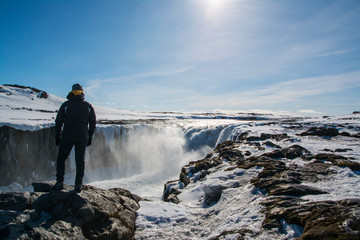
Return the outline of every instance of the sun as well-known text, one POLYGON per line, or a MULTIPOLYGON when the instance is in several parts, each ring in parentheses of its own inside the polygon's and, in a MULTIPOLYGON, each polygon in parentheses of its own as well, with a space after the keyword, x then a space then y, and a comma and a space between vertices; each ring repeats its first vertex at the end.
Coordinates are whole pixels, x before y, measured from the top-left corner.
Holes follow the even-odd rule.
POLYGON ((222 16, 224 8, 229 0, 203 0, 203 8, 204 6, 206 20, 213 23, 218 23, 219 21, 223 16, 222 16))
POLYGON ((210 4, 222 4, 220 3, 225 1, 223 0, 206 0, 206 2, 208 2, 210 4))
POLYGON ((226 0, 206 0, 204 1, 208 8, 215 9, 221 6, 225 1, 226 0))

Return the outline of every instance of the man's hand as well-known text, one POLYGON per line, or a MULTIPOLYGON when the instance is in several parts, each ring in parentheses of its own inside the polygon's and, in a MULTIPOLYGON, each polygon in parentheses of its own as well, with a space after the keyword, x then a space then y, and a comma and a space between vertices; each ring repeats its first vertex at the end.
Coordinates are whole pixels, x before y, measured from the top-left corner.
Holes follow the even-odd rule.
POLYGON ((88 141, 87 146, 90 146, 92 142, 92 138, 90 137, 88 141))

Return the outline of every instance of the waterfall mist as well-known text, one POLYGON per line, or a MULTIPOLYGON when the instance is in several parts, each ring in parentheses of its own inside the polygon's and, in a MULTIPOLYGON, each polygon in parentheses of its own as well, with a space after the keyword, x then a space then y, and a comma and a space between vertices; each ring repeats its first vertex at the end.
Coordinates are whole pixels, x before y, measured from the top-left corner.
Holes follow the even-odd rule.
MULTIPOLYGON (((178 125, 160 126, 145 124, 136 124, 132 125, 112 125, 99 127, 96 132, 92 146, 87 150, 86 157, 86 170, 84 182, 85 183, 104 188, 119 187, 124 187, 135 193, 147 198, 157 198, 161 197, 163 185, 166 181, 177 178, 180 172, 182 166, 191 161, 199 160, 206 156, 216 145, 226 140, 230 137, 234 126, 227 127, 223 126, 187 127, 185 128, 178 125)), ((65 183, 73 184, 74 178, 74 171, 66 175, 65 183)), ((70 170, 75 171, 74 156, 70 156, 70 170)))

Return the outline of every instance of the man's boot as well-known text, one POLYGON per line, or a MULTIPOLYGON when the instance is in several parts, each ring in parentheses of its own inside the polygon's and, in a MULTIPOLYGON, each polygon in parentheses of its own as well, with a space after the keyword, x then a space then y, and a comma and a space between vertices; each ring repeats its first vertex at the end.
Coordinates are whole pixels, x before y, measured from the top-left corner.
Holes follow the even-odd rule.
POLYGON ((81 191, 82 184, 75 184, 74 190, 75 192, 80 193, 81 191))
POLYGON ((63 189, 63 182, 59 181, 55 182, 57 183, 52 187, 52 190, 59 190, 63 189))

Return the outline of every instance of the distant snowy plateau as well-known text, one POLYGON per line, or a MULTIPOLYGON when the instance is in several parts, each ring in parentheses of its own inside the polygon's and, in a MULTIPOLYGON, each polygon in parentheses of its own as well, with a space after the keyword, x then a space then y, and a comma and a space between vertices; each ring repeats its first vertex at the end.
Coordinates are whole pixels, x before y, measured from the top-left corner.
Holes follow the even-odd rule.
MULTIPOLYGON (((141 197, 136 215, 134 239, 360 239, 360 114, 355 112, 346 116, 331 116, 313 117, 284 115, 280 114, 220 111, 211 113, 159 112, 140 112, 94 106, 98 122, 92 145, 87 148, 85 184, 94 187, 105 189, 124 188, 141 197)), ((12 85, 0 85, 0 192, 33 192, 32 182, 54 181, 57 150, 54 137, 54 122, 58 109, 65 99, 35 88, 12 85)), ((67 163, 65 184, 73 184, 75 174, 74 153, 72 152, 67 163)))

